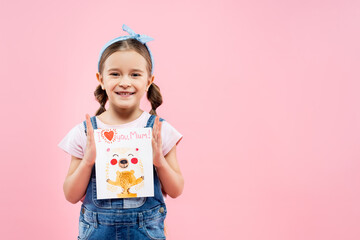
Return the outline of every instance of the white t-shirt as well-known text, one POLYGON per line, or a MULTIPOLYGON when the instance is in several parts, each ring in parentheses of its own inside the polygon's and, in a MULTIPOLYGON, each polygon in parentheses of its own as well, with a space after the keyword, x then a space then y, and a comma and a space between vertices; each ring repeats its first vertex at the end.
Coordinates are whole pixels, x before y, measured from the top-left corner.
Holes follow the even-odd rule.
MULTIPOLYGON (((84 155, 86 148, 87 137, 85 133, 85 128, 83 122, 81 122, 71 129, 65 137, 61 141, 58 145, 63 150, 71 155, 82 159, 84 155)), ((179 143, 183 136, 172 126, 165 120, 162 123, 161 131, 163 155, 165 156, 175 145, 179 143)), ((116 128, 142 128, 146 126, 148 119, 152 115, 144 111, 140 117, 131 122, 125 124, 119 125, 108 125, 100 121, 98 117, 96 117, 97 126, 99 129, 116 128)))

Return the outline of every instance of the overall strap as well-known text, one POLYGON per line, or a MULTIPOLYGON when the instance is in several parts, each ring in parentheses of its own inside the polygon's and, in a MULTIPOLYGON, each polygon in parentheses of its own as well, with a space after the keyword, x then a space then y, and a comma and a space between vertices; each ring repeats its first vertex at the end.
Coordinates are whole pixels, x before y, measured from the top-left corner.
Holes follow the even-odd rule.
MULTIPOLYGON (((149 127, 153 128, 154 123, 156 118, 156 115, 151 115, 149 118, 145 127, 149 127)), ((94 116, 90 118, 92 125, 94 130, 98 128, 97 127, 96 116, 94 116)), ((84 126, 85 130, 85 134, 87 135, 87 130, 86 121, 83 121, 84 126)), ((159 118, 159 121, 166 121, 162 118, 159 118)))
MULTIPOLYGON (((98 129, 97 128, 96 116, 94 116, 90 118, 92 125, 94 130, 98 129)), ((85 129, 85 133, 87 136, 87 130, 86 121, 83 121, 83 122, 85 129)))
MULTIPOLYGON (((149 127, 153 128, 154 123, 156 118, 156 115, 151 115, 149 119, 148 120, 147 125, 144 127, 149 127)), ((161 118, 159 118, 159 122, 160 120, 161 122, 165 120, 161 118)))

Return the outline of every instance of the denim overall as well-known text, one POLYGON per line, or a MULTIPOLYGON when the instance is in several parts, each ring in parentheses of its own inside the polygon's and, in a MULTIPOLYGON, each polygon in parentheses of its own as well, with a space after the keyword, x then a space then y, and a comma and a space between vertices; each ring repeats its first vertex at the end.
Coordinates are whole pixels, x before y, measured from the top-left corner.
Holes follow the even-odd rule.
MULTIPOLYGON (((91 177, 86 191, 86 195, 81 208, 79 220, 79 240, 99 240, 104 239, 108 240, 129 239, 165 239, 164 230, 164 222, 167 212, 161 189, 161 184, 154 165, 154 197, 122 198, 124 199, 104 199, 98 200, 96 194, 96 183, 95 164, 92 169, 91 177)), ((156 116, 152 114, 147 123, 146 127, 153 127, 156 116)), ((97 129, 97 125, 95 116, 90 118, 94 130, 97 129)), ((84 121, 85 129, 86 134, 86 121, 84 121)), ((161 117, 159 121, 165 121, 161 117)))

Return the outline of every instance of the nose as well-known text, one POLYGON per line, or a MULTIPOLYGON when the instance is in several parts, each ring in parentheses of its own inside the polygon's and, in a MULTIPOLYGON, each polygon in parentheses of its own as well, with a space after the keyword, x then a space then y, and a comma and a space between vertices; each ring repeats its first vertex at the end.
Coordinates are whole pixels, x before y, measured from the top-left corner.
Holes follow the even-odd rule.
POLYGON ((127 164, 129 162, 126 160, 121 160, 120 163, 123 164, 127 164))
POLYGON ((131 86, 131 80, 130 80, 126 77, 122 77, 119 81, 119 83, 118 83, 120 87, 122 87, 126 88, 131 86))

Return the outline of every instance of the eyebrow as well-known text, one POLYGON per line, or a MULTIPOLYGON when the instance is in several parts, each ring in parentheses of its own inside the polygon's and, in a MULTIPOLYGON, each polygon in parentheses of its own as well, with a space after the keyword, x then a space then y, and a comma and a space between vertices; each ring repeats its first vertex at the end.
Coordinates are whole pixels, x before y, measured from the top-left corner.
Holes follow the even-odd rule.
MULTIPOLYGON (((107 72, 113 71, 117 71, 120 69, 116 68, 111 68, 107 70, 109 71, 107 72)), ((134 68, 135 69, 130 69, 130 71, 134 71, 143 72, 142 70, 134 68)))
POLYGON ((120 156, 118 154, 113 154, 113 158, 115 155, 118 156, 120 156))
POLYGON ((131 155, 134 156, 133 154, 128 154, 129 157, 131 155))

